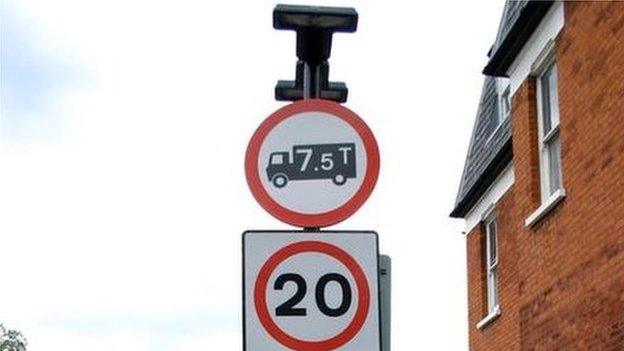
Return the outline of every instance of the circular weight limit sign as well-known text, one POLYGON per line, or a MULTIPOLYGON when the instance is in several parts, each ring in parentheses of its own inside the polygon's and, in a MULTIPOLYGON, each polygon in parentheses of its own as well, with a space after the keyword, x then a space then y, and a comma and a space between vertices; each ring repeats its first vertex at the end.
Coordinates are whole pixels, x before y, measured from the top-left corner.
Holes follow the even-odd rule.
POLYGON ((254 304, 259 319, 264 328, 276 341, 293 350, 310 351, 325 351, 334 350, 346 344, 356 336, 366 321, 370 304, 370 289, 364 272, 357 262, 347 252, 336 246, 318 241, 302 241, 283 247, 271 256, 261 268, 255 283, 254 292, 254 304), (342 263, 349 271, 353 277, 357 286, 358 302, 355 314, 347 327, 333 337, 323 340, 315 341, 303 340, 287 333, 274 321, 270 314, 267 304, 267 288, 270 276, 280 263, 295 255, 308 252, 324 254, 342 263))
POLYGON ((377 143, 371 130, 354 112, 334 102, 323 100, 313 99, 299 101, 277 110, 261 124, 252 137, 247 149, 245 164, 247 182, 254 196, 264 209, 283 222, 300 227, 323 227, 338 223, 355 213, 369 197, 376 183, 379 171, 379 153, 377 143))

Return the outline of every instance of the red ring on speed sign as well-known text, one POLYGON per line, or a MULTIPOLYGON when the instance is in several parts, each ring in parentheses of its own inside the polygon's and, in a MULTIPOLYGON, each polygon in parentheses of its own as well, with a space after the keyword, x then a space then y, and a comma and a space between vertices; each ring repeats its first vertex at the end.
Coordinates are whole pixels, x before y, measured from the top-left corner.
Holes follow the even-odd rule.
POLYGON ((364 272, 357 262, 347 252, 336 246, 327 243, 316 241, 302 241, 284 247, 272 255, 263 266, 259 272, 254 289, 254 304, 261 324, 272 337, 283 345, 291 349, 302 351, 326 351, 333 350, 347 343, 355 337, 365 322, 368 314, 370 302, 370 292, 368 283, 364 272), (353 319, 345 329, 335 336, 326 340, 316 341, 303 340, 290 335, 278 326, 269 313, 266 301, 266 292, 269 279, 276 267, 290 257, 306 252, 313 252, 322 253, 332 257, 339 261, 348 268, 356 283, 358 291, 358 305, 353 319))
POLYGON ((246 152, 245 165, 245 172, 248 185, 254 197, 266 211, 278 219, 292 225, 302 227, 324 227, 338 223, 354 214, 364 203, 373 191, 378 177, 380 161, 378 146, 372 131, 360 117, 352 111, 337 103, 330 101, 318 99, 302 100, 283 107, 276 111, 263 121, 251 138, 246 152), (367 162, 364 178, 360 187, 348 201, 336 208, 324 213, 308 214, 295 211, 283 206, 272 198, 262 184, 258 170, 258 162, 262 145, 266 137, 279 123, 292 116, 304 112, 324 112, 343 120, 355 130, 364 144, 367 162))

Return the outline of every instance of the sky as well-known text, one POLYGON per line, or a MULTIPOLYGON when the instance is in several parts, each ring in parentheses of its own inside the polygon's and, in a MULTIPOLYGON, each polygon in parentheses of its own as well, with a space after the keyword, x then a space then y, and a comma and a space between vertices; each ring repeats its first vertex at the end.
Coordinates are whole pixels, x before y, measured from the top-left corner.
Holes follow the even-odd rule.
MULTIPOLYGON (((295 34, 272 30, 273 1, 254 1, 28 0, 0 0, 0 322, 27 335, 30 351, 241 350, 241 233, 248 229, 292 229, 272 217, 255 202, 245 182, 243 163, 246 144, 260 122, 283 104, 272 99, 276 80, 295 77, 295 34)), ((355 7, 361 16, 357 33, 335 35, 331 61, 331 79, 349 84, 348 106, 358 113, 375 133, 381 152, 381 173, 371 198, 355 215, 330 229, 377 230, 382 251, 393 258, 393 348, 397 350, 467 350, 467 319, 464 222, 450 218, 477 109, 487 51, 494 40, 504 4, 500 1, 300 1, 296 3, 355 7)))

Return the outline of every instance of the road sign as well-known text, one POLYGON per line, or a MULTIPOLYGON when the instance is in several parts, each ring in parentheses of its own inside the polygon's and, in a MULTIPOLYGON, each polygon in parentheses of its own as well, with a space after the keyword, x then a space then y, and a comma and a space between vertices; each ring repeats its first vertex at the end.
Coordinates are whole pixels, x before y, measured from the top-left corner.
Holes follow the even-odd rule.
POLYGON ((345 351, 380 351, 380 325, 377 233, 373 232, 311 232, 291 231, 252 231, 243 233, 244 346, 246 351, 271 351, 275 350, 320 351, 338 350, 345 351))
POLYGON ((379 156, 378 147, 373 134, 363 120, 350 110, 334 102, 316 99, 295 102, 280 109, 265 120, 253 135, 247 149, 245 165, 247 181, 254 196, 264 209, 282 221, 299 227, 323 227, 337 223, 351 216, 367 200, 375 185, 379 171, 379 156))

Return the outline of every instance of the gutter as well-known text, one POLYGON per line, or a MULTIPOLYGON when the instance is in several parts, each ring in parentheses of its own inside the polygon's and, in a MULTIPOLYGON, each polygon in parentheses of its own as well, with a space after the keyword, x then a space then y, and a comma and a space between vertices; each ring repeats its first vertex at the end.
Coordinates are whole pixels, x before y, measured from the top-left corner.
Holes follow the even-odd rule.
POLYGON ((510 137, 497 153, 481 175, 466 194, 456 205, 450 214, 450 217, 455 218, 464 218, 467 213, 468 213, 499 175, 512 160, 513 156, 512 143, 512 138, 510 137))

